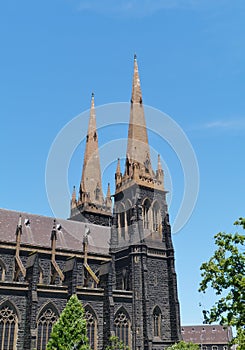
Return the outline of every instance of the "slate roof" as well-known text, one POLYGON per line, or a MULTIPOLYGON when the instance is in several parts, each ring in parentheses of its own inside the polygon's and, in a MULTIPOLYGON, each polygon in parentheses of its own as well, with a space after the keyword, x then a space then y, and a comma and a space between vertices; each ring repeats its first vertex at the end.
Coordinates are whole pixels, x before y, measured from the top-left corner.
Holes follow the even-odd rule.
MULTIPOLYGON (((22 227, 21 244, 50 248, 51 244, 50 239, 55 218, 2 209, 0 209, 0 242, 16 242, 16 229, 20 214, 22 218, 22 227), (28 219, 30 224, 25 225, 25 219, 28 219)), ((75 221, 62 219, 56 219, 56 225, 61 224, 61 229, 57 231, 57 237, 56 248, 61 249, 77 251, 83 251, 83 241, 85 230, 85 224, 89 228, 90 232, 88 236, 88 252, 103 254, 109 254, 110 227, 101 226, 92 224, 87 224, 75 221)))
POLYGON ((188 342, 192 342, 198 344, 211 344, 216 345, 220 344, 227 345, 230 341, 232 338, 232 331, 231 327, 224 327, 220 325, 194 325, 190 326, 182 326, 181 329, 182 336, 184 341, 188 342))

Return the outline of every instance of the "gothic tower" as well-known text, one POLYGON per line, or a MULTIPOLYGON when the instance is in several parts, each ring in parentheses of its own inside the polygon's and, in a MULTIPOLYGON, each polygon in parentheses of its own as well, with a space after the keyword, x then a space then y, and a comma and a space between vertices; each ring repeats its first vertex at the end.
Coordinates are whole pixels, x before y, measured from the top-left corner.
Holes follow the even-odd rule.
POLYGON ((100 162, 98 144, 98 138, 96 124, 96 117, 94 99, 94 94, 92 94, 91 103, 89 123, 86 139, 86 145, 83 166, 82 175, 79 192, 79 200, 76 199, 76 192, 74 186, 71 202, 71 210, 70 219, 79 221, 83 221, 105 226, 110 226, 111 210, 111 206, 110 187, 109 183, 106 198, 104 198, 102 188, 101 177, 100 162))
POLYGON ((111 250, 116 278, 115 285, 117 289, 125 289, 133 292, 132 317, 131 323, 132 335, 132 348, 137 350, 150 349, 163 349, 180 339, 180 320, 176 276, 174 264, 174 255, 166 199, 166 192, 164 188, 164 176, 159 155, 157 170, 153 170, 151 160, 147 134, 137 60, 135 55, 134 62, 134 68, 127 150, 124 174, 122 173, 119 159, 115 176, 115 190, 111 237, 111 250))

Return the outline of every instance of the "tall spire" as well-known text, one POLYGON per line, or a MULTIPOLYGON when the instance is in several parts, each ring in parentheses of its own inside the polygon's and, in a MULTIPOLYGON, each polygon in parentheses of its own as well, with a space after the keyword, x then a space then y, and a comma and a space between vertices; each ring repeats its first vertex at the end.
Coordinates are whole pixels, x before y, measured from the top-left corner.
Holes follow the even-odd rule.
POLYGON ((146 125, 145 121, 144 110, 142 102, 142 94, 140 85, 140 81, 138 67, 136 55, 134 57, 134 68, 132 89, 132 93, 130 114, 130 118, 128 134, 127 157, 130 163, 135 162, 140 163, 140 167, 145 167, 148 174, 152 172, 150 161, 150 153, 146 125))
POLYGON ((116 194, 132 185, 132 183, 136 183, 140 185, 161 190, 163 190, 163 171, 162 171, 159 158, 157 173, 155 173, 152 168, 148 138, 144 112, 144 107, 142 101, 142 94, 137 59, 135 54, 134 59, 134 66, 131 101, 130 118, 128 132, 128 137, 126 158, 124 175, 121 174, 120 168, 120 164, 118 161, 117 169, 115 174, 116 194))
POLYGON ((80 201, 85 202, 96 203, 102 205, 103 203, 103 197, 101 179, 100 160, 99 156, 98 143, 97 131, 96 126, 96 117, 94 99, 94 93, 92 93, 90 113, 89 123, 86 142, 86 147, 84 157, 83 169, 81 182, 80 187, 80 201))

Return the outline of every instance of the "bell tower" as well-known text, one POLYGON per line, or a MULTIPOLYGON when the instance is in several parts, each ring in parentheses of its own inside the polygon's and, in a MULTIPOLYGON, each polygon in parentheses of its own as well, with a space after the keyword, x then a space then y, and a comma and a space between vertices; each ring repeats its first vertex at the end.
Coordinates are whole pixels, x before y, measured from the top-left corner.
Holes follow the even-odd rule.
POLYGON ((74 186, 71 202, 71 210, 70 219, 78 221, 88 222, 109 227, 111 218, 111 204, 110 187, 109 183, 106 198, 104 198, 102 189, 99 150, 98 145, 98 137, 96 125, 96 118, 94 98, 94 94, 92 92, 89 123, 86 139, 86 145, 83 165, 82 176, 80 184, 78 201, 76 198, 76 191, 74 186))
POLYGON ((161 164, 160 156, 158 156, 158 164, 155 172, 152 167, 142 96, 137 60, 135 56, 128 136, 125 170, 121 173, 121 165, 119 159, 115 176, 115 189, 111 241, 111 252, 115 265, 117 289, 125 289, 133 291, 132 330, 132 348, 137 350, 150 349, 164 349, 180 339, 180 319, 176 277, 174 262, 174 256, 166 197, 166 191, 164 187, 164 176, 161 164))

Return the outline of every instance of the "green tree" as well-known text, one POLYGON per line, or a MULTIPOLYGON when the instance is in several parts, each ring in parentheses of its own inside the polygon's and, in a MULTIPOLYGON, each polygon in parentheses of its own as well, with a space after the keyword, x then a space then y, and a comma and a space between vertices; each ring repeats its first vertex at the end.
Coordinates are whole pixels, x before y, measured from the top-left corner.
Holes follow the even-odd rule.
POLYGON ((167 350, 200 350, 199 345, 197 344, 191 343, 193 342, 188 342, 180 341, 180 342, 173 345, 167 348, 167 350))
POLYGON ((76 295, 72 295, 61 314, 58 320, 53 327, 50 339, 47 346, 47 350, 74 350, 72 349, 81 350, 85 350, 89 349, 87 334, 86 321, 84 315, 84 311, 83 307, 81 303, 78 299, 76 295))
POLYGON ((124 341, 118 340, 120 339, 116 336, 111 336, 109 339, 109 344, 106 348, 106 350, 128 350, 131 349, 122 342, 124 341))
MULTIPOLYGON (((241 350, 245 349, 245 292, 245 235, 237 233, 233 234, 221 232, 215 235, 215 243, 217 248, 209 261, 201 265, 201 270, 202 282, 201 280, 199 291, 204 292, 210 287, 212 288, 219 297, 217 302, 212 306, 210 310, 203 310, 204 318, 205 322, 208 323, 218 322, 223 325, 229 325, 234 326, 237 332, 237 336, 236 340, 239 345, 241 350)), ((241 226, 245 230, 245 218, 241 218, 233 224, 241 226)))

